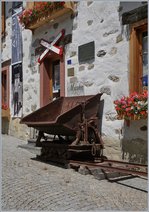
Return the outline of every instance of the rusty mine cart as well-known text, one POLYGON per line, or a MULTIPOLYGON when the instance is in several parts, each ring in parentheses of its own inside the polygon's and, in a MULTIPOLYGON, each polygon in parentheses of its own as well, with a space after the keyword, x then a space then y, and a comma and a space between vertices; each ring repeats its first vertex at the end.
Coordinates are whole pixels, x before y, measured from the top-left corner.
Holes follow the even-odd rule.
POLYGON ((23 118, 20 123, 25 124, 29 127, 31 127, 38 130, 39 132, 36 142, 36 146, 42 147, 40 159, 63 163, 68 160, 76 158, 80 159, 87 158, 101 157, 104 148, 103 143, 101 136, 99 132, 99 121, 98 112, 100 101, 102 94, 98 93, 100 94, 94 95, 84 96, 64 97, 60 97, 43 107, 28 115, 23 118))

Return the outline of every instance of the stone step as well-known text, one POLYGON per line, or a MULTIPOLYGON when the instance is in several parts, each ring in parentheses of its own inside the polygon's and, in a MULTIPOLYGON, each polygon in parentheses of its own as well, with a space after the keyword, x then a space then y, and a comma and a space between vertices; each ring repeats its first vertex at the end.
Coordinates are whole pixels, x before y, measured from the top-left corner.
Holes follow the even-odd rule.
POLYGON ((111 172, 113 171, 104 171, 104 172, 106 179, 113 179, 111 180, 117 179, 121 177, 127 176, 131 176, 127 173, 124 173, 116 171, 111 172))

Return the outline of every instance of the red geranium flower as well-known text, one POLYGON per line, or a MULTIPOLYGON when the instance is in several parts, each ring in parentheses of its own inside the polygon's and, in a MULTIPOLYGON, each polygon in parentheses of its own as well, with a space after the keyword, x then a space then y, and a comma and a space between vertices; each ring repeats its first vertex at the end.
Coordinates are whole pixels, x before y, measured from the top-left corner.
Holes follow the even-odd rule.
POLYGON ((130 95, 126 97, 124 96, 119 100, 114 100, 115 108, 119 117, 123 117, 125 119, 132 119, 135 115, 135 120, 137 116, 138 119, 142 118, 146 118, 148 113, 148 93, 146 89, 143 93, 139 94, 136 92, 131 93, 130 95))

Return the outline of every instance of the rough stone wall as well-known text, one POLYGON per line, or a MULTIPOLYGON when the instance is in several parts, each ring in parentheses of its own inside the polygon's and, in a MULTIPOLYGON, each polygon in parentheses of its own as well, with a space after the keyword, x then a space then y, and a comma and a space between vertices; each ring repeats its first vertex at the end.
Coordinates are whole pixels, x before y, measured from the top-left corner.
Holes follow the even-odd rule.
POLYGON ((129 127, 125 122, 122 133, 121 145, 122 153, 122 159, 127 160, 131 162, 143 163, 147 163, 148 159, 148 151, 147 153, 148 145, 147 139, 148 137, 148 133, 147 128, 148 130, 148 124, 147 119, 142 119, 140 120, 132 120, 131 119, 129 127))
MULTIPOLYGON (((64 28, 66 30, 65 35, 70 34, 71 34, 72 20, 71 16, 64 15, 64 17, 59 20, 58 18, 55 22, 49 23, 48 23, 35 30, 33 34, 31 30, 25 29, 22 30, 23 48, 23 104, 23 116, 27 115, 36 110, 40 107, 40 74, 38 60, 39 55, 40 56, 41 52, 36 53, 36 48, 37 50, 40 46, 40 39, 44 39, 48 41, 52 41, 57 34, 64 28)), ((18 120, 12 120, 11 123, 10 132, 11 134, 16 136, 17 137, 22 137, 26 140, 32 133, 33 129, 29 129, 24 125, 20 125, 18 120), (22 130, 22 126, 24 126, 24 130, 22 130), (13 130, 13 129, 17 129, 18 130, 13 130)))
POLYGON ((12 18, 11 19, 12 11, 12 3, 10 2, 5 2, 6 4, 6 8, 8 8, 4 11, 6 11, 6 16, 5 31, 5 35, 2 39, 1 46, 1 53, 2 53, 1 57, 1 61, 2 63, 6 61, 11 59, 11 34, 12 18))
POLYGON ((11 120, 10 118, 9 127, 9 134, 15 137, 23 140, 27 140, 30 136, 30 129, 25 125, 20 124, 20 118, 12 118, 11 120))
POLYGON ((25 103, 23 106, 23 113, 24 115, 29 114, 29 113, 34 111, 39 108, 40 104, 40 75, 39 68, 38 59, 41 53, 42 52, 36 53, 36 49, 40 47, 40 39, 44 39, 48 41, 52 41, 59 32, 64 28, 66 31, 65 33, 66 35, 71 33, 71 28, 72 24, 71 23, 72 21, 70 17, 71 16, 67 17, 64 16, 59 23, 59 20, 56 20, 56 22, 48 23, 35 30, 33 34, 32 34, 30 30, 23 30, 23 62, 24 70, 23 74, 24 84, 24 91, 23 100, 25 103))
POLYGON ((39 108, 40 92, 40 79, 39 68, 38 64, 33 62, 32 59, 33 57, 31 49, 32 47, 32 34, 31 30, 25 29, 22 31, 23 47, 23 102, 26 104, 23 104, 23 116, 28 114, 34 111, 39 108))
MULTIPOLYGON (((104 99, 104 107, 102 121, 102 134, 105 145, 104 154, 110 158, 117 159, 124 159, 132 161, 131 152, 136 150, 138 153, 143 143, 144 147, 141 153, 146 155, 147 145, 147 136, 145 131, 140 132, 142 133, 138 137, 138 128, 136 128, 136 122, 132 120, 131 126, 123 131, 125 124, 123 120, 117 120, 116 113, 113 102, 116 99, 120 98, 124 95, 128 96, 129 90, 128 84, 129 82, 129 38, 128 34, 129 32, 127 26, 121 26, 119 11, 120 6, 119 2, 113 1, 109 3, 102 1, 92 1, 88 2, 82 1, 77 4, 78 15, 74 20, 73 24, 72 39, 72 43, 68 45, 66 55, 67 60, 71 58, 72 64, 68 65, 66 69, 74 68, 74 76, 67 77, 66 89, 68 96, 79 95, 84 95, 95 94, 99 92, 103 93, 102 99, 104 99), (89 61, 83 63, 79 63, 78 58, 78 46, 91 42, 91 41, 95 41, 95 60, 89 61), (137 143, 136 148, 131 147, 137 143), (132 135, 131 139, 128 135, 132 135)), ((142 121, 137 121, 138 127, 142 128, 142 121)), ((140 162, 142 161, 136 160, 140 162)))
POLYGON ((122 27, 120 22, 119 13, 119 2, 112 2, 109 4, 103 1, 98 1, 87 2, 83 1, 78 3, 77 9, 78 11, 78 16, 74 19, 73 26, 73 30, 72 43, 68 45, 67 50, 67 58, 72 60, 71 66, 67 64, 67 69, 73 66, 75 75, 72 77, 67 77, 67 96, 80 95, 86 95, 95 94, 100 92, 104 93, 102 97, 104 100, 104 106, 102 126, 102 132, 105 143, 107 147, 112 143, 113 153, 120 156, 121 155, 120 148, 120 138, 119 133, 121 130, 123 123, 122 121, 116 120, 116 110, 115 112, 113 101, 118 98, 124 95, 128 95, 128 58, 129 44, 126 36, 122 31, 122 27), (95 59, 92 61, 88 61, 85 63, 79 63, 78 58, 78 46, 90 42, 95 41, 95 59))

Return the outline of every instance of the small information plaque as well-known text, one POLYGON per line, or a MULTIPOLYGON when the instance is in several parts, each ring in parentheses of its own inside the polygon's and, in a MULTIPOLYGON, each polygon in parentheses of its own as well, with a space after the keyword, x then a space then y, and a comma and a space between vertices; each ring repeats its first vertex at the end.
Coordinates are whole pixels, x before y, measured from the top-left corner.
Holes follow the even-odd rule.
POLYGON ((67 73, 68 77, 73 76, 74 76, 74 68, 69 68, 68 70, 67 68, 68 74, 67 73))
POLYGON ((95 44, 93 40, 92 42, 82 45, 78 47, 78 56, 79 62, 85 62, 89 60, 93 60, 95 57, 95 44))

